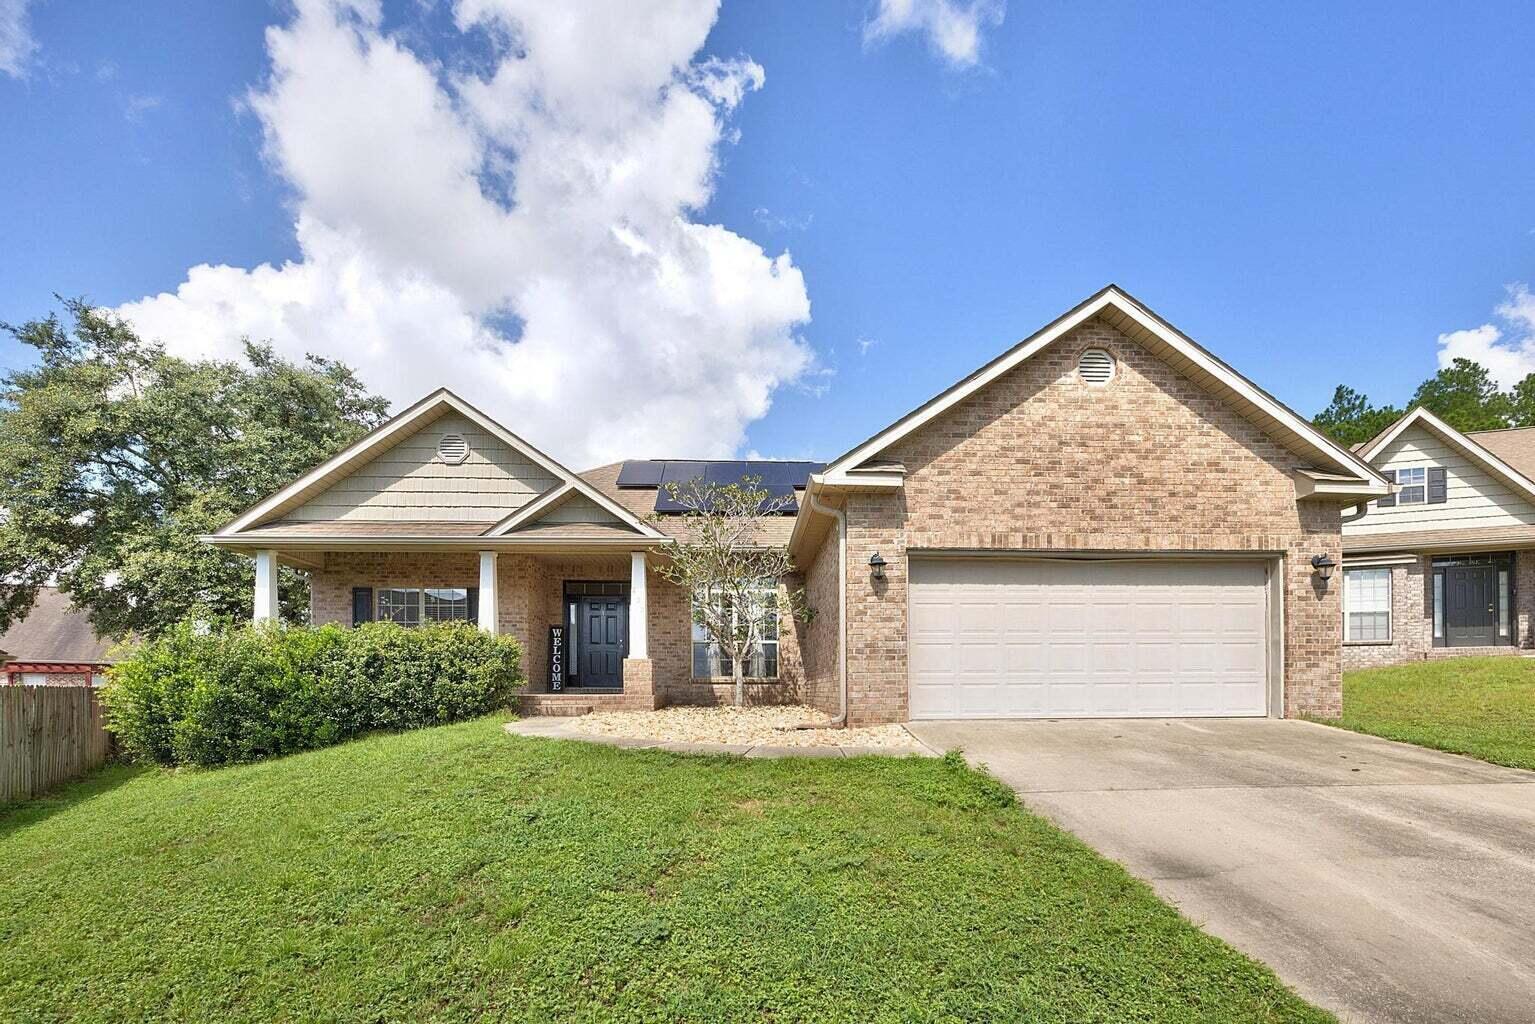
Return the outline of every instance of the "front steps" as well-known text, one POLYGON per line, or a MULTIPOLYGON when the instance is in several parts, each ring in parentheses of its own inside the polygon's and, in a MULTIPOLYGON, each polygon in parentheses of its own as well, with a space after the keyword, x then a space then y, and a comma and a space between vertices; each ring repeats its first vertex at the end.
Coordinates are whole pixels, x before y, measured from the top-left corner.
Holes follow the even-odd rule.
POLYGON ((653 710, 659 705, 652 694, 607 690, 590 690, 572 689, 559 692, 521 692, 517 698, 517 712, 524 717, 574 717, 598 711, 622 711, 653 710))

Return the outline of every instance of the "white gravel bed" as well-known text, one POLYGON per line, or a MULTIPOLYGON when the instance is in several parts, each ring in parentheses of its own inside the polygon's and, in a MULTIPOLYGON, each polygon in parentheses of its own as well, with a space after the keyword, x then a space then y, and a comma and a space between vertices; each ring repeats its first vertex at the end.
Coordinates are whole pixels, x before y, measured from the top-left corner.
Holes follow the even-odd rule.
POLYGON ((904 728, 898 724, 840 729, 796 729, 802 723, 826 723, 832 717, 811 707, 792 706, 760 706, 743 708, 674 706, 652 711, 622 712, 595 712, 569 720, 568 728, 573 732, 589 735, 677 742, 758 745, 793 747, 833 746, 882 748, 894 751, 918 751, 922 749, 904 728))

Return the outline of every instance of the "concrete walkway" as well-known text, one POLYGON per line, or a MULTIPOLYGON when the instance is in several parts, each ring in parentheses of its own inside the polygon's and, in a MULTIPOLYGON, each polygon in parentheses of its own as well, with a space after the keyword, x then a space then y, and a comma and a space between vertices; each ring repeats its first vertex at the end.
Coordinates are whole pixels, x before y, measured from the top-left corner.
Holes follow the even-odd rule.
POLYGON ((1535 774, 1304 722, 1252 720, 963 722, 912 723, 910 730, 935 750, 958 748, 1015 788, 1025 802, 1129 869, 1198 924, 1270 966, 1305 997, 1338 1013, 1347 1022, 1527 1022, 1535 1020, 1535 774))
POLYGON ((573 740, 633 749, 655 749, 679 753, 730 754, 752 758, 791 757, 826 758, 873 756, 938 756, 935 752, 913 737, 914 750, 866 746, 788 746, 764 744, 735 744, 663 741, 658 740, 598 735, 578 731, 573 727, 574 718, 550 716, 526 718, 507 723, 503 728, 514 735, 573 740))

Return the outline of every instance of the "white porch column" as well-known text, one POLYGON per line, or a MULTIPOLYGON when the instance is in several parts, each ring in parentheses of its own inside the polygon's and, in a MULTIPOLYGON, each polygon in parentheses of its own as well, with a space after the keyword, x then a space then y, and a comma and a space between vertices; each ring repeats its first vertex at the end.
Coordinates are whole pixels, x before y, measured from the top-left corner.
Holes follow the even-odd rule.
POLYGON ((498 628, 497 551, 480 551, 479 559, 478 627, 489 634, 497 634, 498 628))
POLYGON ((257 550, 255 558, 255 577, 253 621, 257 623, 275 620, 279 617, 278 575, 277 551, 273 550, 257 550))
POLYGON ((631 552, 631 577, 629 611, 629 644, 628 659, 648 659, 648 613, 646 575, 646 554, 642 551, 631 552))

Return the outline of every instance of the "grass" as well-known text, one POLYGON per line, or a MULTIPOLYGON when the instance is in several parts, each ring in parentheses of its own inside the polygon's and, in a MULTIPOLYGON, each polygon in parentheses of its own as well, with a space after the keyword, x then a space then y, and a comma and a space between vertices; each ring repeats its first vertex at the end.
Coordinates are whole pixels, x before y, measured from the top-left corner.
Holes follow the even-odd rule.
POLYGON ((1343 716, 1326 724, 1469 756, 1499 764, 1535 770, 1535 659, 1503 656, 1426 661, 1396 666, 1343 673, 1343 716))
POLYGON ((113 767, 51 798, 0 812, 0 858, 8 875, 0 897, 0 1018, 9 1021, 527 1020, 532 1021, 1331 1021, 1289 991, 1269 971, 1188 923, 1120 868, 1013 803, 1009 790, 953 758, 748 761, 509 737, 493 719, 378 738, 261 764, 196 773, 113 767))

